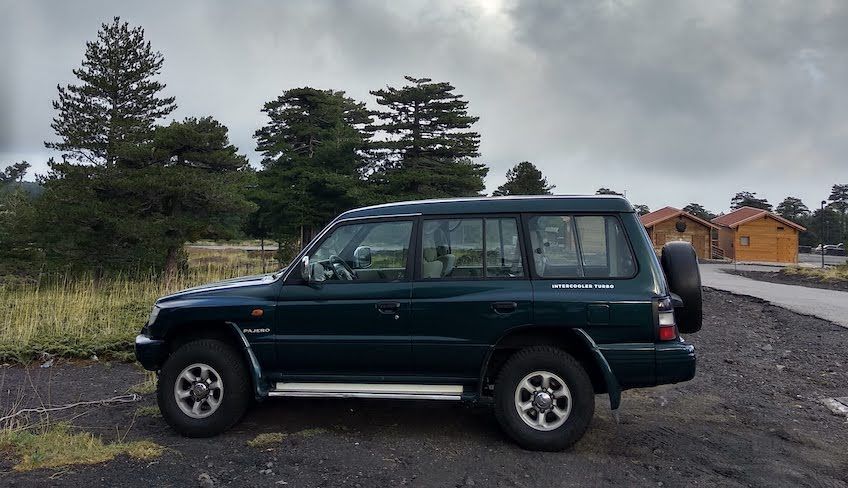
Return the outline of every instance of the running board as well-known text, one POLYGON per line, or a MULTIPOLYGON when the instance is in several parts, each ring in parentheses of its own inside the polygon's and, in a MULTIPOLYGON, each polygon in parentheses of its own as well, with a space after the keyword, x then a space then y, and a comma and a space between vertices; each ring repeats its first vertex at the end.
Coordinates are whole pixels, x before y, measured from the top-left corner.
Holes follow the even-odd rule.
POLYGON ((277 383, 274 389, 268 392, 268 396, 285 397, 307 397, 401 399, 444 400, 460 401, 463 390, 462 385, 423 385, 401 384, 365 384, 343 383, 277 383))

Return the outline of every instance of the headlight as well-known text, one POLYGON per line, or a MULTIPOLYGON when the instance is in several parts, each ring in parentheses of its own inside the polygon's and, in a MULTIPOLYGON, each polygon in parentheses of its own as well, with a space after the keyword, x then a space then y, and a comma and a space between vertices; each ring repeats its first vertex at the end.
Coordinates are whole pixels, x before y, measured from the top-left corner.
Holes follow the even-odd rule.
POLYGON ((150 314, 146 325, 152 325, 155 321, 159 313, 160 309, 158 306, 154 306, 150 314))

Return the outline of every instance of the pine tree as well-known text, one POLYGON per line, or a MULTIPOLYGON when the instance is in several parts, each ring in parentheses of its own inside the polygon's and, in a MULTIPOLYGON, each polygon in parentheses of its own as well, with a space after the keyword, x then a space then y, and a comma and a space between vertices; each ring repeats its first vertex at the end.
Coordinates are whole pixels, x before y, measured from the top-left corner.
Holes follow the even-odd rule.
POLYGON ((50 164, 50 173, 44 178, 45 192, 37 202, 38 239, 50 269, 60 268, 72 272, 94 271, 100 273, 116 270, 131 272, 163 271, 171 277, 181 266, 183 244, 201 238, 232 238, 239 230, 243 220, 254 208, 245 197, 245 188, 251 184, 253 176, 246 159, 229 141, 227 128, 210 117, 188 119, 155 129, 150 142, 116 154, 123 164, 103 167, 62 162, 50 164))
POLYGON ((735 195, 731 200, 731 209, 734 210, 744 207, 751 207, 766 210, 770 212, 772 210, 772 206, 767 200, 756 197, 756 192, 741 191, 735 194, 735 195))
POLYGON ((288 90, 276 99, 265 104, 263 110, 271 121, 256 131, 257 149, 262 155, 263 170, 259 176, 260 191, 256 192, 264 218, 262 224, 270 229, 271 234, 279 240, 297 236, 301 243, 308 241, 317 230, 341 211, 368 200, 362 180, 366 165, 364 154, 369 136, 363 128, 372 121, 370 114, 363 104, 345 96, 344 92, 303 87, 288 90))
POLYGON ((681 209, 692 215, 705 220, 709 221, 716 218, 716 214, 713 213, 704 208, 701 204, 695 203, 690 203, 681 209))
POLYGON ((831 202, 828 206, 834 209, 840 213, 840 234, 838 238, 840 242, 845 242, 848 238, 848 184, 834 184, 831 193, 828 198, 831 202))
POLYGON ((528 161, 523 161, 507 171, 506 176, 507 181, 493 192, 493 196, 522 195, 549 195, 555 186, 548 184, 547 179, 543 176, 541 171, 528 161))
POLYGON ((370 180, 379 186, 382 200, 394 200, 452 196, 470 196, 479 194, 484 188, 483 180, 488 172, 486 165, 472 161, 479 155, 480 134, 469 129, 480 119, 467 113, 467 102, 462 95, 454 93, 455 87, 446 82, 434 82, 430 79, 404 76, 409 84, 400 88, 390 87, 370 92, 384 109, 376 112, 380 123, 370 126, 369 130, 378 136, 371 146, 371 154, 375 162, 370 180))
POLYGON ((66 158, 98 165, 116 164, 118 152, 127 149, 123 147, 149 142, 152 135, 154 122, 170 113, 176 108, 173 97, 161 98, 158 94, 166 86, 153 79, 161 71, 163 60, 161 53, 152 51, 150 42, 144 40, 144 30, 140 27, 131 27, 116 16, 111 23, 103 23, 96 40, 86 43, 85 57, 81 67, 72 71, 81 83, 77 85, 58 86, 59 98, 52 103, 58 113, 51 125, 60 140, 45 143, 46 147, 63 152, 66 158))
POLYGON ((22 184, 23 178, 30 167, 30 164, 26 161, 20 161, 22 162, 15 163, 6 167, 5 171, 0 171, 0 184, 17 182, 22 184))
POLYGON ((633 207, 637 214, 641 216, 650 213, 650 209, 647 205, 641 204, 634 204, 633 207))
POLYGON ((804 217, 810 213, 808 208, 799 198, 788 196, 776 207, 776 212, 781 216, 795 222, 800 222, 804 217))

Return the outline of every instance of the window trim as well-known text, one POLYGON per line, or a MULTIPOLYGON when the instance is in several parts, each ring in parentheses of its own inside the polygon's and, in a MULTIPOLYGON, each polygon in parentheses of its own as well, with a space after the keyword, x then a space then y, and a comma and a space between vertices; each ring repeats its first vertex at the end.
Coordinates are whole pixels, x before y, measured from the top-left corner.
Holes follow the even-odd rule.
MULTIPOLYGON (((639 275, 641 267, 630 235, 620 213, 610 212, 581 212, 542 211, 521 213, 525 238, 525 247, 528 253, 533 252, 530 240, 530 219, 537 216, 569 216, 573 217, 590 216, 611 217, 617 220, 620 229, 634 263, 634 270, 631 275, 618 277, 548 277, 538 276, 533 258, 528 260, 532 280, 545 281, 561 281, 565 280, 574 281, 602 280, 621 281, 634 279, 639 275)), ((579 256, 579 268, 582 272, 583 264, 582 247, 580 243, 576 222, 573 226, 576 239, 575 245, 579 256)), ((607 232, 605 224, 605 233, 607 232)))
POLYGON ((299 274, 294 272, 299 265, 303 257, 319 247, 340 227, 348 225, 359 225, 376 224, 388 222, 412 222, 412 227, 408 247, 408 254, 405 272, 405 278, 401 280, 329 280, 321 282, 321 286, 351 284, 396 283, 411 283, 411 274, 414 268, 411 257, 417 242, 415 237, 419 224, 419 219, 417 214, 371 217, 364 217, 338 220, 330 224, 305 248, 300 252, 290 266, 292 267, 284 278, 284 284, 294 284, 305 285, 306 283, 299 274))
POLYGON ((526 251, 523 234, 523 225, 520 213, 463 213, 461 214, 428 214, 419 217, 419 224, 415 235, 416 245, 416 256, 414 260, 414 282, 429 283, 444 282, 481 281, 518 281, 530 279, 526 257, 526 251), (483 276, 475 277, 453 277, 431 278, 425 279, 421 277, 421 260, 423 256, 423 232, 424 222, 428 220, 462 220, 465 219, 480 219, 482 223, 483 255, 482 265, 483 276), (486 276, 486 231, 485 219, 513 218, 516 222, 517 240, 520 249, 519 253, 522 259, 522 275, 514 277, 506 277, 502 276, 492 277, 486 276))

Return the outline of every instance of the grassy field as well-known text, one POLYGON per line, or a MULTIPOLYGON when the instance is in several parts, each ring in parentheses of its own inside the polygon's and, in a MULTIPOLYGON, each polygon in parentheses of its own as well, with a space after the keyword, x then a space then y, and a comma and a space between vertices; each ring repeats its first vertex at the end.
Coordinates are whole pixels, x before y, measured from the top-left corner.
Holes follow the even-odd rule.
POLYGON ((844 264, 826 268, 815 268, 799 267, 793 266, 782 269, 781 272, 788 275, 799 275, 824 281, 848 281, 848 264, 844 264))
MULTIPOLYGON (((90 279, 55 279, 44 283, 0 285, 0 361, 26 362, 44 353, 55 354, 66 357, 89 357, 93 355, 126 358, 131 358, 134 337, 144 323, 156 298, 190 286, 262 272, 262 259, 258 252, 229 249, 197 249, 187 248, 189 269, 169 281, 156 277, 132 280, 119 277, 97 281, 90 279)), ((266 255, 267 271, 274 271, 277 266, 275 261, 266 255)))

